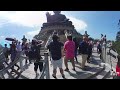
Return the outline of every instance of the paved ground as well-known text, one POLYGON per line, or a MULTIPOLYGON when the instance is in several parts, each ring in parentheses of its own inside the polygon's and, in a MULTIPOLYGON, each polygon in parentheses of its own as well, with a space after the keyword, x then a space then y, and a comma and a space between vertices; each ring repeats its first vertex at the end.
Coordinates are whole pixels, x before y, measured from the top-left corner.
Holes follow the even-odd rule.
MULTIPOLYGON (((80 62, 75 64, 76 68, 76 71, 73 71, 72 68, 72 64, 69 62, 68 61, 69 72, 64 71, 64 73, 67 79, 84 79, 100 70, 101 69, 98 64, 99 63, 102 61, 99 59, 99 55, 95 52, 93 52, 93 57, 91 59, 91 63, 86 63, 86 69, 84 72, 81 68, 81 64, 82 58, 81 60, 81 55, 78 55, 78 62, 80 62)), ((22 75, 23 75, 28 78, 31 79, 35 79, 36 77, 34 71, 34 66, 35 65, 31 64, 28 69, 23 72, 22 75)), ((49 62, 50 64, 49 69, 50 67, 50 78, 53 79, 54 79, 52 76, 52 72, 53 68, 51 64, 51 62, 49 62)), ((58 73, 57 72, 57 77, 58 79, 62 79, 61 75, 59 71, 59 69, 57 69, 58 73)), ((65 69, 64 62, 63 64, 63 69, 65 69)))

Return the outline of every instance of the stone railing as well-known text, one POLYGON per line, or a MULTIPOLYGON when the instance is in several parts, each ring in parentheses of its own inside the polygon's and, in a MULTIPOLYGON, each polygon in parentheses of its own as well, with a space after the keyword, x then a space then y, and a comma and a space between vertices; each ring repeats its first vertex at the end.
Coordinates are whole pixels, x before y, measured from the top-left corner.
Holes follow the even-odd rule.
MULTIPOLYGON (((0 78, 3 79, 15 79, 19 78, 20 74, 25 70, 22 69, 26 67, 26 64, 24 63, 23 62, 26 57, 21 54, 24 52, 19 52, 19 54, 18 52, 14 61, 8 64, 5 58, 1 58, 3 59, 1 60, 3 65, 4 65, 3 69, 0 70, 0 78), (20 72, 14 69, 14 72, 18 75, 16 77, 12 76, 11 70, 13 69, 11 69, 13 65, 14 66, 16 64, 19 64, 20 66, 20 72)), ((0 56, 3 57, 4 57, 4 54, 1 54, 0 56)))
POLYGON ((108 48, 104 45, 103 47, 102 45, 102 56, 101 54, 103 63, 109 64, 112 71, 114 69, 115 72, 116 65, 117 63, 117 59, 118 53, 116 52, 110 48, 108 48))

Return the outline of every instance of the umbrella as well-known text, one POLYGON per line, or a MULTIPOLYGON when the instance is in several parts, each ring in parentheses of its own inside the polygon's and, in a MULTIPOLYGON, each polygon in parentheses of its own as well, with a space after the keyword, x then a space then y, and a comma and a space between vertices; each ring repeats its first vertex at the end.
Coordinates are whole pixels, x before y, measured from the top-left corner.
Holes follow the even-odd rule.
POLYGON ((12 41, 17 41, 15 39, 11 38, 5 38, 5 40, 12 41))

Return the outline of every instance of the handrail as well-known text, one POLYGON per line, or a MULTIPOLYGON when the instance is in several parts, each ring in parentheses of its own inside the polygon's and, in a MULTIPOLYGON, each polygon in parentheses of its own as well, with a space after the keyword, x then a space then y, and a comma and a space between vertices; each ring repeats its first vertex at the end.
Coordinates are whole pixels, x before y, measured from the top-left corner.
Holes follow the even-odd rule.
MULTIPOLYGON (((45 59, 43 69, 41 74, 39 78, 40 79, 44 79, 44 76, 46 76, 46 79, 50 79, 49 65, 48 54, 49 53, 45 51, 47 49, 47 45, 52 41, 52 35, 54 34, 50 35, 45 45, 44 49, 44 58, 45 56, 44 61, 45 59)), ((53 31, 53 33, 54 33, 54 32, 53 31)))
MULTIPOLYGON (((44 64, 45 62, 43 69, 43 70, 39 78, 40 79, 44 79, 46 69, 48 64, 48 60, 46 58, 45 60, 44 64)), ((44 53, 46 57, 46 55, 48 53, 44 53)), ((48 71, 48 73, 49 73, 49 72, 48 71)))
MULTIPOLYGON (((106 48, 105 44, 103 47, 102 45, 102 61, 103 59, 104 63, 107 63, 106 66, 107 64, 110 65, 111 72, 112 71, 114 71, 117 63, 117 59, 118 53, 116 52, 111 48, 106 48)), ((108 67, 109 67, 109 66, 108 65, 108 67)))
MULTIPOLYGON (((3 68, 0 72, 0 76, 2 76, 6 73, 7 73, 10 68, 11 70, 11 67, 15 65, 17 63, 21 61, 21 58, 27 58, 23 56, 22 57, 22 52, 18 53, 17 54, 15 60, 8 65, 7 67, 3 68)), ((23 62, 23 59, 22 60, 23 62)))
POLYGON ((112 56, 113 56, 117 57, 118 55, 119 54, 110 48, 109 50, 109 54, 112 56))

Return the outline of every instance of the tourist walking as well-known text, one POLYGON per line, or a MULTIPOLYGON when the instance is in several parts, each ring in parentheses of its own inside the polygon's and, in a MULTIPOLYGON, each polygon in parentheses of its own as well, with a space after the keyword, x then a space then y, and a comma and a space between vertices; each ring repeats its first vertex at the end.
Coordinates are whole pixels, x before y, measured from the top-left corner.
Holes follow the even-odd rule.
POLYGON ((79 45, 76 38, 73 38, 73 40, 75 43, 75 57, 77 64, 78 62, 77 57, 78 51, 78 47, 79 45))
POLYGON ((87 62, 90 63, 90 58, 92 55, 92 51, 93 45, 91 41, 88 41, 88 53, 87 62))
MULTIPOLYGON (((26 57, 28 57, 29 55, 29 45, 30 44, 26 43, 23 49, 25 53, 26 57)), ((28 63, 28 59, 26 58, 26 65, 28 63)), ((31 65, 31 60, 29 58, 29 62, 31 65)))
POLYGON ((63 78, 65 79, 64 70, 63 72, 62 64, 63 60, 62 62, 62 51, 61 50, 64 44, 59 41, 58 40, 58 36, 57 35, 53 35, 52 38, 53 41, 51 42, 50 43, 47 48, 48 48, 51 54, 52 62, 53 68, 53 72, 52 76, 57 79, 56 75, 57 71, 57 67, 58 67, 63 78))
POLYGON ((41 62, 41 57, 40 52, 41 44, 39 44, 34 40, 32 40, 32 48, 31 46, 32 54, 32 59, 34 59, 34 70, 36 74, 37 77, 39 74, 38 72, 37 74, 38 67, 40 71, 40 75, 43 69, 43 62, 41 62))
POLYGON ((82 60, 81 68, 84 70, 85 68, 85 64, 87 60, 88 54, 88 48, 87 37, 83 37, 83 40, 80 45, 81 50, 82 60))
MULTIPOLYGON (((10 49, 11 58, 11 62, 15 62, 14 61, 17 55, 17 51, 15 42, 12 42, 10 49)), ((17 70, 21 69, 20 68, 17 64, 14 65, 19 68, 17 70)), ((14 70, 14 66, 12 66, 12 73, 14 70)))
POLYGON ((102 50, 102 46, 100 42, 99 42, 97 47, 97 51, 99 55, 100 53, 100 60, 101 58, 102 50))
POLYGON ((64 53, 65 51, 64 63, 66 68, 65 71, 69 71, 68 66, 68 60, 70 60, 72 64, 74 72, 75 70, 75 65, 74 61, 75 51, 75 44, 73 40, 72 42, 72 35, 68 35, 67 38, 67 40, 64 45, 64 53))
POLYGON ((21 52, 22 50, 22 46, 20 41, 19 41, 16 46, 17 50, 17 52, 21 52))

